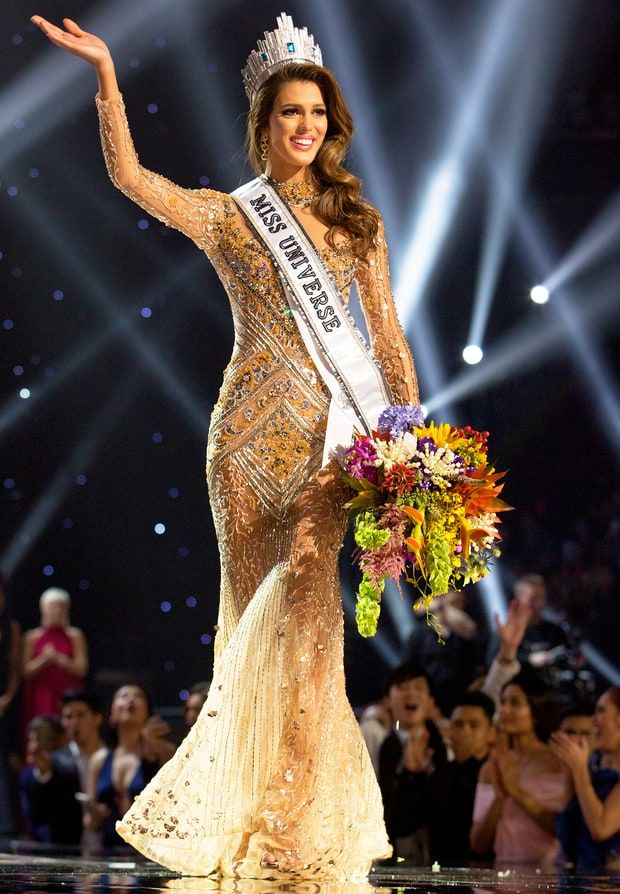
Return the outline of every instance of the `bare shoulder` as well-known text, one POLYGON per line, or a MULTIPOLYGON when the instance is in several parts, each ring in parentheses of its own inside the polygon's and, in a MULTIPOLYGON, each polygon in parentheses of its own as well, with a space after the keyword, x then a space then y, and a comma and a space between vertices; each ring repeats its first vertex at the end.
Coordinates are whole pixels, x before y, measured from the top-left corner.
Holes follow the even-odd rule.
POLYGON ((74 640, 85 640, 85 636, 82 630, 76 627, 71 626, 67 628, 67 633, 70 638, 74 640))
POLYGON ((41 636, 45 629, 41 627, 36 627, 25 631, 24 636, 24 643, 28 644, 35 641, 41 636))
POLYGON ((93 753, 89 761, 89 766, 92 772, 96 774, 100 771, 109 752, 108 747, 102 747, 93 753))

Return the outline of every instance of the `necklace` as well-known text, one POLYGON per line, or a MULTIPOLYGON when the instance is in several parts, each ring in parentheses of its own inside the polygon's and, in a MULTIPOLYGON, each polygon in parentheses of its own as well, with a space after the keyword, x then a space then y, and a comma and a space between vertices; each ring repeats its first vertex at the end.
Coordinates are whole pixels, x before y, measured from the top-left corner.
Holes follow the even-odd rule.
POLYGON ((277 181, 273 180, 272 183, 285 201, 297 207, 308 207, 316 203, 320 196, 320 193, 315 184, 310 181, 277 181))

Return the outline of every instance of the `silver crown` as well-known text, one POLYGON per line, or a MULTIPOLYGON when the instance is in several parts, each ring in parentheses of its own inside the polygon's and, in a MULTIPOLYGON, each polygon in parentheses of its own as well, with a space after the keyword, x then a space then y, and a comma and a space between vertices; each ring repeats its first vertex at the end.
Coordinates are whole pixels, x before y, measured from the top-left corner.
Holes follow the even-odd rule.
POLYGON ((300 28, 295 27, 291 17, 283 12, 277 19, 277 28, 273 31, 264 33, 264 40, 258 40, 257 50, 253 50, 247 60, 246 68, 241 71, 245 90, 251 105, 260 87, 273 73, 287 64, 296 63, 311 63, 322 67, 322 56, 320 48, 314 41, 313 35, 309 34, 306 27, 300 28))

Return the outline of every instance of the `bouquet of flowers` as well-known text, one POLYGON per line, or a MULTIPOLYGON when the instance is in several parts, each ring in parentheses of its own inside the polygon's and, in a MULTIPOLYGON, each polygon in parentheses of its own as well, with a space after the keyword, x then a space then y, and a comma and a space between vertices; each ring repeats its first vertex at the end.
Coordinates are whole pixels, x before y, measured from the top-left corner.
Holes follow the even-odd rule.
POLYGON ((499 556, 498 513, 512 508, 499 497, 505 472, 496 472, 487 459, 488 433, 431 422, 426 424, 420 406, 389 406, 379 417, 377 430, 370 436, 357 435, 352 445, 341 455, 345 482, 357 493, 346 505, 352 519, 357 549, 353 557, 363 573, 357 596, 356 619, 359 632, 366 637, 376 634, 381 598, 386 579, 392 578, 399 587, 402 574, 418 591, 413 609, 428 608, 434 598, 479 580, 487 574, 491 558, 499 556))

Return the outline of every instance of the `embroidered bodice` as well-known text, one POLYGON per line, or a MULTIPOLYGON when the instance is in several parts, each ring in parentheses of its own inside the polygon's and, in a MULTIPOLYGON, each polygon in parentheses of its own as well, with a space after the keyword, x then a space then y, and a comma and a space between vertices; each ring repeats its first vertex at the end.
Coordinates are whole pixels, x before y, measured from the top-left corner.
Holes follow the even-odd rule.
MULTIPOLYGON (((223 459, 231 451, 244 460, 256 493, 271 511, 278 514, 286 508, 300 484, 320 464, 329 400, 329 395, 308 354, 293 319, 288 315, 288 305, 279 277, 265 249, 255 238, 230 195, 209 189, 185 189, 146 169, 140 164, 130 136, 122 96, 103 102, 97 97, 103 148, 108 171, 113 182, 130 198, 161 221, 189 236, 209 257, 229 297, 234 322, 235 344, 212 419, 207 464, 223 459)), ((417 382, 411 355, 397 318, 390 287, 385 236, 381 225, 375 250, 366 262, 358 259, 345 239, 335 247, 317 246, 345 300, 355 278, 375 355, 381 365, 395 402, 418 402, 417 382)))

